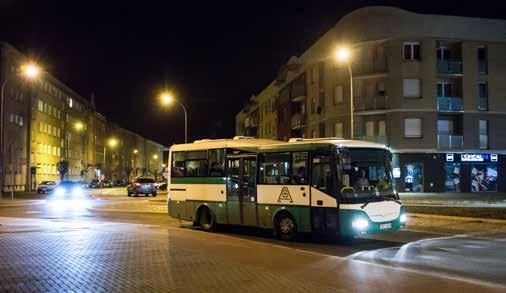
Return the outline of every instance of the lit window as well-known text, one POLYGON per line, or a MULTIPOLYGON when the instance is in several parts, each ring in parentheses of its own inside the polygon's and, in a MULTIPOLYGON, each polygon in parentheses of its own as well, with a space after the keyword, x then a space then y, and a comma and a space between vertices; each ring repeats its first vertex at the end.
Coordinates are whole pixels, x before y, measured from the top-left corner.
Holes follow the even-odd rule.
POLYGON ((73 106, 73 101, 71 97, 69 100, 69 107, 72 108, 73 106))
POLYGON ((404 119, 404 136, 407 137, 421 137, 422 135, 422 123, 420 118, 406 118, 408 119, 404 119))
POLYGON ((419 79, 404 79, 403 82, 403 93, 404 97, 409 98, 421 98, 420 81, 419 79))

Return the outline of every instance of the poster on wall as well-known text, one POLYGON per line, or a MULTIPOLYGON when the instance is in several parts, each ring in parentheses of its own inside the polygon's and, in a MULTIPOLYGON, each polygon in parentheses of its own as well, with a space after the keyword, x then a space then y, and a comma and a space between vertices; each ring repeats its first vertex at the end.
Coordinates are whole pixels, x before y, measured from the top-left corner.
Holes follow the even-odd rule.
POLYGON ((446 163, 445 166, 445 173, 446 177, 445 182, 445 191, 448 192, 459 192, 461 191, 460 186, 460 163, 446 163))
POLYGON ((498 177, 497 169, 497 165, 493 164, 473 164, 471 171, 471 188, 472 192, 487 192, 485 191, 493 192, 497 191, 497 175, 498 177))

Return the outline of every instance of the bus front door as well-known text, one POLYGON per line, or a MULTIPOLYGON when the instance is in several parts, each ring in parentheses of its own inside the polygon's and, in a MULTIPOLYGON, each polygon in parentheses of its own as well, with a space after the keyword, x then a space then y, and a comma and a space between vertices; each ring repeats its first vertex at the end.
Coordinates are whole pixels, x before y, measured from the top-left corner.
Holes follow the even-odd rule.
POLYGON ((252 226, 257 226, 256 195, 256 156, 249 156, 247 157, 236 157, 227 159, 228 170, 227 173, 227 207, 228 223, 252 226))

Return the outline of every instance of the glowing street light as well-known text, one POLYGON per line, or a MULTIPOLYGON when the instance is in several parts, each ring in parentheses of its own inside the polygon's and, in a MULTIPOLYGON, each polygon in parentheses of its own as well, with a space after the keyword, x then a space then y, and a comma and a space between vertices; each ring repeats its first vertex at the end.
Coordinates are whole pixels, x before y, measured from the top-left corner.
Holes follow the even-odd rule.
POLYGON ((158 159, 158 155, 156 154, 154 154, 153 157, 154 160, 157 160, 158 159))
POLYGON ((351 50, 347 47, 338 47, 334 52, 334 58, 337 63, 345 63, 347 67, 349 72, 350 84, 350 138, 353 139, 354 137, 354 111, 353 88, 353 77, 351 65, 351 50))
POLYGON ((133 152, 133 154, 138 154, 139 151, 136 149, 134 149, 133 152))
MULTIPOLYGON (((26 63, 28 64, 23 64, 18 72, 22 78, 26 78, 28 80, 35 80, 40 76, 41 70, 39 66, 32 62, 26 63)), ((4 80, 1 86, 0 93, 0 115, 1 113, 0 121, 3 123, 0 123, 0 146, 4 146, 4 94, 7 83, 10 79, 18 75, 10 76, 8 75, 4 80)), ((0 152, 0 161, 2 164, 0 167, 0 187, 4 186, 3 177, 4 179, 3 168, 3 164, 5 164, 5 161, 3 157, 3 152, 0 152)), ((15 177, 13 173, 11 176, 12 184, 13 186, 15 177)), ((2 188, 0 188, 0 199, 3 195, 2 192, 2 188)), ((11 199, 13 199, 13 187, 11 190, 11 199)))
POLYGON ((112 148, 114 148, 118 143, 117 139, 113 138, 110 138, 107 142, 108 145, 112 148))
POLYGON ((75 123, 74 126, 75 130, 80 131, 82 131, 84 128, 84 124, 81 122, 79 121, 75 123))
POLYGON ((183 108, 185 122, 184 120, 185 126, 185 143, 187 143, 187 138, 188 130, 187 132, 188 126, 188 122, 187 124, 188 119, 187 114, 187 110, 186 108, 179 100, 175 99, 173 94, 169 92, 165 91, 166 92, 161 93, 160 97, 161 103, 164 106, 168 106, 176 102, 183 108))

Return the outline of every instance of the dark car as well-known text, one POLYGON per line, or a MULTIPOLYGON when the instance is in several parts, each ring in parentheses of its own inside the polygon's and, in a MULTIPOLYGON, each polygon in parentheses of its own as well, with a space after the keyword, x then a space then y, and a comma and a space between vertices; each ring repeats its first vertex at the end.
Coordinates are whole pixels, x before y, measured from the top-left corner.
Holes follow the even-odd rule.
POLYGON ((143 194, 147 196, 150 194, 154 197, 158 196, 157 195, 157 189, 154 178, 143 177, 139 177, 127 187, 127 192, 128 196, 133 196, 131 195, 138 196, 139 194, 143 194))
POLYGON ((103 180, 102 183, 102 187, 105 188, 109 188, 113 187, 113 184, 111 180, 103 180))
POLYGON ((79 183, 71 181, 62 181, 56 186, 51 194, 51 197, 58 198, 77 198, 82 197, 85 195, 85 191, 81 186, 79 183))
POLYGON ((90 188, 100 188, 100 181, 96 179, 93 180, 92 179, 88 186, 90 188))
POLYGON ((57 186, 55 181, 42 181, 37 187, 37 193, 41 194, 48 193, 49 193, 57 186))
POLYGON ((114 182, 114 186, 119 186, 119 187, 123 186, 127 186, 126 182, 123 180, 117 180, 114 182))
POLYGON ((156 185, 158 190, 166 191, 167 189, 167 182, 165 181, 159 181, 161 182, 157 182, 156 185))

